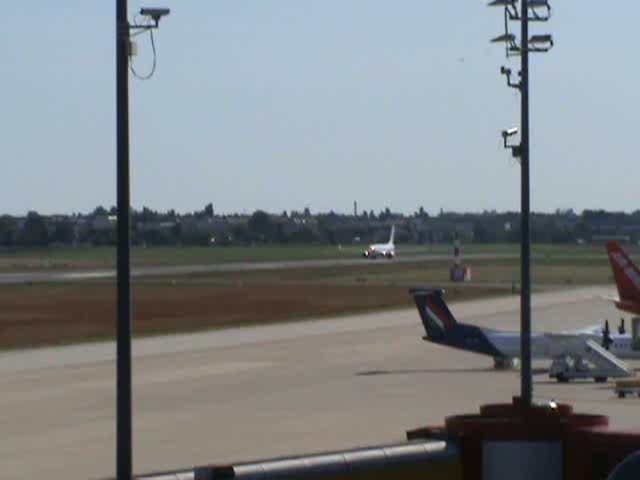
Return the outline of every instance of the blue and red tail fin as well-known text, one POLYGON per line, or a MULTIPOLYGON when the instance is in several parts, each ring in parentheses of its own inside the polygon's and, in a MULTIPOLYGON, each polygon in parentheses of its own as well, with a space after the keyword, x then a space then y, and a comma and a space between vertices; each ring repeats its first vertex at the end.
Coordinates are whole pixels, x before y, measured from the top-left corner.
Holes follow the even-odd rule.
POLYGON ((417 288, 409 290, 413 296, 428 338, 433 339, 443 338, 446 334, 451 332, 456 329, 458 324, 443 298, 444 290, 440 289, 417 288))

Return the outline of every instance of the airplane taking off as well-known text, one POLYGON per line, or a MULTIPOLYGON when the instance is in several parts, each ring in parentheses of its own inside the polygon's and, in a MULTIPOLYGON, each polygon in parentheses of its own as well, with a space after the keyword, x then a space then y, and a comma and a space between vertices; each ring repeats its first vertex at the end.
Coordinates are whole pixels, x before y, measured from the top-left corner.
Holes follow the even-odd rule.
POLYGON ((384 244, 372 244, 362 253, 365 258, 375 259, 379 256, 382 256, 388 259, 392 259, 395 255, 395 247, 394 243, 395 229, 395 225, 392 225, 391 229, 390 238, 388 242, 384 244))
MULTIPOLYGON (((531 333, 531 359, 553 359, 555 367, 554 377, 563 382, 570 378, 585 377, 593 377, 597 381, 605 381, 608 376, 626 376, 630 374, 630 369, 617 358, 640 358, 640 349, 629 334, 611 334, 607 323, 604 329, 598 326, 572 332, 554 333, 531 333), (600 368, 599 373, 588 373, 584 361, 585 359, 600 368)), ((457 322, 443 298, 444 289, 417 288, 410 291, 413 296, 426 332, 423 340, 437 344, 493 357, 496 369, 510 368, 516 365, 520 354, 520 332, 494 330, 457 322)))
POLYGON ((609 241, 606 246, 610 262, 613 272, 619 296, 618 298, 610 298, 615 304, 618 309, 640 316, 640 271, 626 253, 621 247, 618 242, 613 241, 609 241))

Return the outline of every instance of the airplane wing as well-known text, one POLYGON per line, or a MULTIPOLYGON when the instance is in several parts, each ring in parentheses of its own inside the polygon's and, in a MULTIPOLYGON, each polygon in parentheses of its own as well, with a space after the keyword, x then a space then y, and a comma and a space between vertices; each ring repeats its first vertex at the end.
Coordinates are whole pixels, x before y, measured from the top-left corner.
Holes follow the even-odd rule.
POLYGON ((602 299, 610 302, 617 303, 621 301, 620 297, 612 296, 606 296, 604 295, 599 297, 602 299))
POLYGON ((599 324, 597 324, 581 329, 573 330, 569 331, 565 331, 561 332, 561 335, 602 335, 603 326, 599 324))

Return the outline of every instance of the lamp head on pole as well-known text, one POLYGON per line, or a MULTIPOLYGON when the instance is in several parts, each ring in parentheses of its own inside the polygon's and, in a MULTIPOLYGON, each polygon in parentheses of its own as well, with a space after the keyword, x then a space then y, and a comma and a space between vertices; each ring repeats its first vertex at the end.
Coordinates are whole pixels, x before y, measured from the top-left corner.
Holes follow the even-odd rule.
POLYGON ((488 6, 493 7, 508 7, 510 6, 514 8, 518 0, 492 0, 488 5, 488 6))
POLYGON ((536 52, 547 52, 552 48, 554 44, 553 40, 552 35, 548 34, 543 34, 541 35, 534 35, 530 37, 528 41, 529 47, 529 51, 536 52))

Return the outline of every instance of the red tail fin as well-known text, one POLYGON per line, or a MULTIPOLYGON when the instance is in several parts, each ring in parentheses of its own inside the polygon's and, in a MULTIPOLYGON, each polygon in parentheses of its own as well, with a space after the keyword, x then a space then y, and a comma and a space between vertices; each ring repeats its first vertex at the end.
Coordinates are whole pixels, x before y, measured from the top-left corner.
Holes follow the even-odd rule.
POLYGON ((629 300, 640 301, 640 271, 621 247, 616 241, 611 241, 607 243, 607 249, 615 280, 619 294, 621 300, 629 300))

